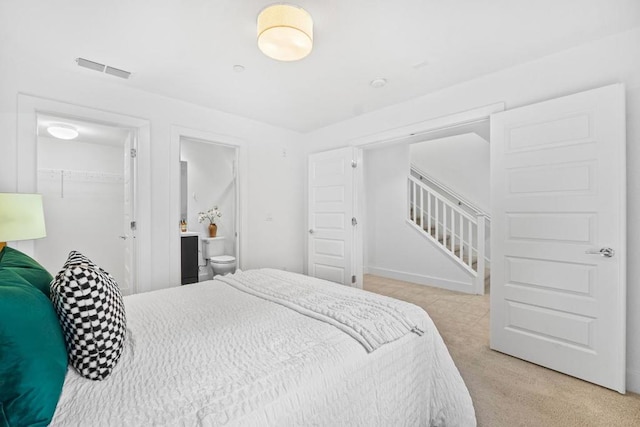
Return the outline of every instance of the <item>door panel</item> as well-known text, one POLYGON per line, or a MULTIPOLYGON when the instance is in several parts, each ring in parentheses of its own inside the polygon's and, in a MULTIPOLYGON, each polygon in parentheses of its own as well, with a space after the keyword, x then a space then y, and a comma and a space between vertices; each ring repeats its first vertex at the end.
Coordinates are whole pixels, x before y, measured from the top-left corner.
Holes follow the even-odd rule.
POLYGON ((625 392, 626 268, 624 89, 622 85, 613 85, 496 114, 491 117, 491 197, 492 208, 491 348, 619 391, 625 392), (606 247, 616 250, 613 258, 590 253, 606 247))
POLYGON ((354 215, 354 199, 353 195, 354 175, 352 164, 354 158, 354 149, 349 147, 337 150, 310 155, 309 160, 309 230, 308 261, 309 275, 347 285, 352 285, 351 275, 356 275, 353 264, 354 259, 353 255, 354 227, 351 220, 354 215))

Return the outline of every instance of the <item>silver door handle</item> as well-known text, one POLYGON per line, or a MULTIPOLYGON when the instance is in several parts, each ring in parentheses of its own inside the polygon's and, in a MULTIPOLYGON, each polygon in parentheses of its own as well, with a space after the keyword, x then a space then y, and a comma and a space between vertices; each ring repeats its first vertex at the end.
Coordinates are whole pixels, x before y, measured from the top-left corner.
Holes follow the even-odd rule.
POLYGON ((608 258, 612 257, 616 254, 615 253, 614 249, 607 247, 596 250, 591 249, 586 251, 585 250, 585 254, 598 255, 608 258))
POLYGON ((309 229, 309 234, 314 234, 314 230, 313 229, 309 229))
POLYGON ((126 240, 128 237, 125 235, 120 235, 119 238, 123 240, 126 240))

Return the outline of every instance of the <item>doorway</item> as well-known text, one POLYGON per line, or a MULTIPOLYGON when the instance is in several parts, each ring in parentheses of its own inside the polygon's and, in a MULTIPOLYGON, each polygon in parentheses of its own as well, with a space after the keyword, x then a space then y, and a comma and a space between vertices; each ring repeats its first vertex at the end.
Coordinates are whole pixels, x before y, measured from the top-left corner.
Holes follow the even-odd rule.
POLYGON ((197 236, 198 257, 198 281, 210 280, 214 274, 205 255, 205 248, 202 243, 204 238, 209 237, 208 220, 201 218, 200 214, 216 208, 220 215, 216 220, 217 229, 216 238, 224 240, 220 247, 223 253, 218 255, 235 257, 235 265, 239 266, 238 218, 239 210, 237 162, 238 164, 238 147, 207 140, 180 136, 180 221, 187 223, 183 227, 187 234, 182 233, 181 238, 197 236))
POLYGON ((482 229, 488 237, 489 146, 488 142, 489 114, 502 110, 503 105, 495 105, 443 118, 427 121, 388 139, 363 145, 365 183, 362 190, 365 200, 364 258, 365 272, 379 276, 468 293, 483 294, 488 287, 487 270, 488 240, 480 235, 480 218, 485 225, 482 229), (482 257, 484 266, 479 262, 482 257))
POLYGON ((38 113, 37 118, 37 191, 42 194, 45 207, 45 218, 47 226, 47 238, 35 241, 34 252, 36 257, 48 271, 55 273, 60 269, 70 251, 75 250, 81 252, 114 277, 124 295, 136 292, 135 244, 135 199, 136 165, 135 156, 136 134, 133 129, 103 124, 81 119, 38 113), (66 130, 68 135, 57 133, 55 128, 66 130))

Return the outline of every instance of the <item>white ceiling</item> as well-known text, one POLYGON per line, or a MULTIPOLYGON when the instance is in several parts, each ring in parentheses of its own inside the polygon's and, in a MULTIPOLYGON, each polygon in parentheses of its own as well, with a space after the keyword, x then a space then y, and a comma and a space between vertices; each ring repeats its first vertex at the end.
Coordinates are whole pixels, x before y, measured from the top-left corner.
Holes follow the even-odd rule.
POLYGON ((76 73, 94 73, 96 79, 108 79, 125 85, 304 132, 435 91, 441 88, 612 34, 640 26, 640 0, 293 0, 312 14, 314 21, 314 49, 308 57, 296 63, 281 63, 268 58, 257 49, 255 23, 258 12, 273 1, 267 0, 2 0, 0 7, 2 49, 16 60, 27 63, 36 60, 43 69, 52 67, 76 73), (74 61, 78 56, 133 72, 129 81, 77 67, 74 61), (377 90, 368 85, 371 80, 380 77, 388 79, 388 85, 377 90), (239 74, 232 69, 235 64, 242 64, 246 70, 239 74))

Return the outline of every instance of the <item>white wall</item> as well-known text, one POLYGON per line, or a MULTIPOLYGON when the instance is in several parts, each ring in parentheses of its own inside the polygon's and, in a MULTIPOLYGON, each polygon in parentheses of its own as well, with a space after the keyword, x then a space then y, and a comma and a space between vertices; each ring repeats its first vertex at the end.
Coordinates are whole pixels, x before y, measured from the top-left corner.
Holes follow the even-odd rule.
POLYGON ((148 237, 138 242, 148 265, 148 275, 141 277, 138 289, 144 291, 180 285, 179 190, 179 148, 174 149, 171 140, 172 129, 176 126, 224 135, 237 141, 240 147, 240 163, 243 173, 240 185, 241 197, 241 268, 269 265, 301 272, 304 237, 303 214, 300 209, 304 185, 304 165, 300 134, 240 117, 172 99, 129 88, 123 80, 81 69, 69 72, 52 68, 43 73, 42 68, 28 58, 20 58, 0 50, 0 132, 0 191, 12 192, 17 190, 18 176, 31 176, 35 171, 17 169, 18 144, 35 144, 35 140, 17 140, 19 92, 148 120, 151 131, 151 145, 138 151, 139 163, 143 165, 146 158, 152 166, 151 170, 139 170, 140 190, 148 196, 149 205, 139 207, 142 212, 148 214, 149 224, 140 224, 149 230, 148 237), (266 221, 267 208, 272 220, 266 221), (281 157, 286 149, 286 158, 281 157))
MULTIPOLYGON (((318 130, 309 135, 309 152, 316 152, 347 145, 356 145, 361 141, 370 140, 372 135, 422 121, 480 107, 498 102, 504 102, 509 109, 618 82, 626 84, 627 130, 627 179, 628 185, 627 208, 628 293, 627 300, 627 367, 628 389, 640 392, 640 300, 640 263, 632 261, 640 258, 640 223, 635 219, 640 218, 640 48, 640 28, 599 40, 527 63, 494 73, 421 97, 318 130)), ((388 236, 376 233, 380 246, 384 245, 388 236)))
POLYGON ((367 150, 363 153, 366 217, 364 238, 366 247, 365 272, 423 284, 435 284, 462 291, 473 292, 473 284, 472 277, 466 273, 450 258, 407 223, 407 180, 410 162, 410 144, 403 143, 376 149, 367 150))
POLYGON ((410 144, 410 150, 411 164, 457 193, 466 200, 486 213, 490 212, 490 192, 489 143, 475 133, 467 133, 418 143, 410 144))
POLYGON ((43 196, 47 237, 35 241, 35 256, 42 265, 53 274, 60 270, 71 250, 78 250, 111 274, 119 284, 124 284, 124 260, 123 251, 124 241, 118 237, 124 233, 123 227, 124 182, 123 178, 124 158, 124 141, 120 141, 120 146, 89 143, 81 140, 66 141, 42 136, 38 138, 38 190, 43 196), (61 179, 60 170, 68 172, 90 171, 98 174, 106 172, 106 179, 85 178, 77 173, 61 179))

